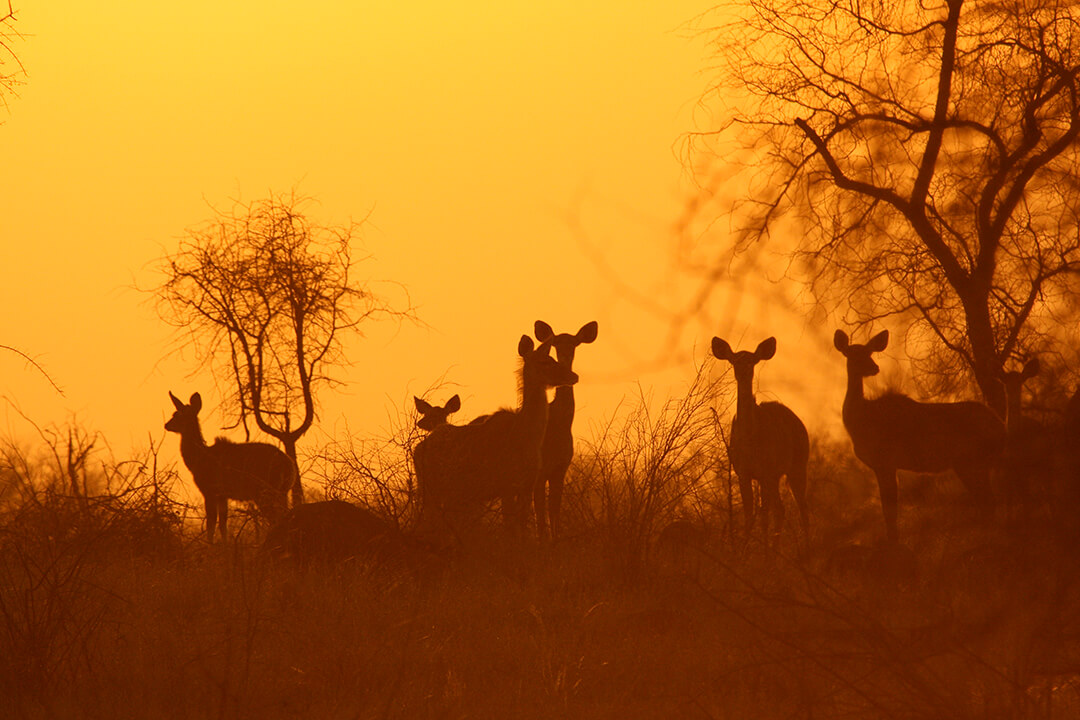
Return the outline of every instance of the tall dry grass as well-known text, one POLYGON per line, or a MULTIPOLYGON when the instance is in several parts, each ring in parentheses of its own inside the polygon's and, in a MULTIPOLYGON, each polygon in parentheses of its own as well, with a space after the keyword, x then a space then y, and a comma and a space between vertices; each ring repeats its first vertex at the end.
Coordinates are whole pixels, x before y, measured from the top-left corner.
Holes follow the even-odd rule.
POLYGON ((596 536, 620 572, 633 580, 642 572, 654 538, 664 526, 678 518, 689 518, 700 524, 730 524, 732 505, 724 501, 730 487, 717 486, 718 469, 727 463, 722 428, 713 409, 726 382, 712 378, 701 367, 683 394, 659 403, 640 389, 636 397, 626 399, 590 436, 580 439, 578 452, 568 475, 564 515, 565 532, 571 536, 596 536))
MULTIPOLYGON (((923 488, 902 515, 913 567, 894 564, 880 548, 881 518, 864 475, 839 446, 819 444, 813 459, 815 533, 806 547, 788 530, 777 543, 743 535, 737 498, 729 495, 722 441, 710 408, 730 391, 699 377, 681 398, 657 404, 640 395, 583 439, 568 484, 567 535, 553 546, 506 535, 497 520, 483 525, 474 543, 431 564, 370 567, 355 563, 299 569, 263 561, 249 541, 207 546, 175 502, 176 468, 157 466, 153 447, 130 462, 91 452, 71 473, 66 444, 28 450, 2 444, 0 524, 0 709, 9 717, 432 718, 1059 718, 1080 716, 1080 561, 1046 520, 1009 531, 964 509, 947 482, 923 488), (671 554, 655 546, 661 529, 678 517, 703 529, 671 554), (859 563, 838 564, 833 551, 850 543, 869 551, 859 563)), ((345 438, 328 451, 323 492, 362 501, 409 526, 409 423, 403 420, 397 441, 357 443, 345 438)))
POLYGON ((339 436, 331 439, 312 457, 304 472, 305 482, 315 482, 319 487, 315 497, 344 500, 367 507, 393 522, 399 528, 408 528, 416 523, 419 513, 417 485, 412 460, 413 449, 426 434, 414 425, 419 416, 410 401, 403 412, 388 417, 388 428, 376 436, 361 436, 346 428, 339 436))

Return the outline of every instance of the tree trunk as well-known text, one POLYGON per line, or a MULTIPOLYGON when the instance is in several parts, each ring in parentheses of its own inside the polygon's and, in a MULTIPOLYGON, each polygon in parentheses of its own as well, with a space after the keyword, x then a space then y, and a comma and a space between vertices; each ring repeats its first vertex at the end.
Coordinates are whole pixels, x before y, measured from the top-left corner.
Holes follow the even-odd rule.
POLYGON ((1001 366, 996 347, 988 306, 988 294, 973 293, 962 296, 967 324, 967 333, 971 348, 972 371, 985 401, 1000 417, 1004 418, 1006 399, 1004 389, 998 378, 1001 366), (973 295, 983 295, 978 298, 973 295))
POLYGON ((285 452, 296 466, 297 471, 294 485, 291 491, 292 499, 292 506, 296 507, 304 503, 304 495, 297 458, 296 443, 297 437, 291 434, 284 434, 281 439, 283 443, 285 452))

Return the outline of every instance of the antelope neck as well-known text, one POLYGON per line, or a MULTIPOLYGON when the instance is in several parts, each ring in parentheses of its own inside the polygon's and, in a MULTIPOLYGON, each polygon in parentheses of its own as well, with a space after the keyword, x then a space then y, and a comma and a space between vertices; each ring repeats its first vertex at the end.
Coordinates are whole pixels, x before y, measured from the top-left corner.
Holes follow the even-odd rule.
POLYGON ((197 425, 181 434, 181 438, 180 445, 181 455, 185 462, 190 467, 193 463, 198 464, 205 458, 204 453, 208 447, 201 432, 201 428, 197 425))
POLYGON ((537 371, 528 367, 522 367, 522 398, 520 410, 520 415, 527 420, 530 424, 535 423, 541 425, 545 424, 547 419, 548 407, 546 388, 537 371))
POLYGON ((752 382, 754 377, 751 374, 750 377, 742 378, 736 378, 737 388, 736 415, 744 422, 751 422, 757 405, 753 392, 752 382))
POLYGON ((863 378, 856 373, 852 372, 849 366, 847 374, 847 386, 846 393, 843 405, 843 414, 845 418, 852 409, 861 404, 864 399, 863 390, 863 378))

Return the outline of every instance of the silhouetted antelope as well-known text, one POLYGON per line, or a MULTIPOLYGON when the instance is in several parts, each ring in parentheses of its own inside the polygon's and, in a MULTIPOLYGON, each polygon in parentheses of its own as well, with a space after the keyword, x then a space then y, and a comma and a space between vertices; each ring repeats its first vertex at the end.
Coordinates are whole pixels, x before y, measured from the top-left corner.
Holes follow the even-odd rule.
POLYGON ((1004 425, 991 409, 979 402, 923 403, 899 393, 889 393, 874 399, 864 398, 863 378, 875 375, 880 371, 871 354, 885 350, 888 343, 888 331, 882 331, 864 345, 850 344, 846 332, 836 330, 833 344, 847 359, 847 388, 843 408, 843 421, 852 441, 855 455, 874 471, 877 479, 888 539, 895 542, 898 538, 897 523, 898 490, 896 470, 932 473, 954 470, 969 492, 978 499, 990 500, 989 474, 1005 446, 1006 435, 1004 425))
POLYGON ((753 352, 746 351, 734 352, 725 340, 715 336, 712 341, 712 352, 716 358, 729 362, 733 366, 737 387, 736 414, 731 423, 729 458, 738 478, 748 530, 752 526, 756 507, 753 480, 757 480, 761 487, 764 531, 768 535, 770 513, 776 515, 778 533, 783 524, 784 510, 779 488, 781 476, 785 476, 798 506, 804 535, 808 534, 808 512, 806 494, 809 441, 805 426, 795 413, 779 402, 756 403, 753 390, 754 367, 757 363, 772 358, 776 350, 776 339, 771 337, 761 342, 753 352))
POLYGON ((460 410, 460 397, 456 394, 442 406, 434 406, 423 400, 414 396, 414 402, 417 410, 421 416, 416 422, 417 427, 429 432, 442 425, 448 424, 448 415, 460 410))
POLYGON ((202 403, 199 393, 194 393, 186 405, 170 392, 169 396, 176 409, 165 425, 166 430, 179 433, 181 455, 204 499, 206 514, 206 525, 209 541, 213 543, 215 523, 219 526, 221 537, 226 538, 228 499, 255 502, 260 512, 272 522, 283 516, 288 508, 288 494, 298 476, 297 466, 285 453, 270 444, 254 442, 235 443, 219 437, 210 447, 204 441, 198 418, 202 403))
MULTIPOLYGON (((572 461, 574 453, 572 427, 575 411, 574 390, 572 386, 561 386, 556 388, 554 398, 549 405, 548 423, 544 439, 540 475, 535 489, 534 500, 538 534, 542 538, 546 532, 546 521, 550 519, 550 531, 553 538, 558 536, 563 486, 566 473, 572 461)), ((548 324, 537 320, 534 325, 534 334, 538 341, 551 343, 555 350, 558 362, 571 371, 576 349, 580 344, 595 342, 598 331, 597 321, 588 322, 575 334, 564 333, 556 335, 548 324)))
POLYGON ((523 335, 519 342, 521 403, 517 410, 501 409, 483 421, 464 426, 444 425, 436 428, 415 447, 414 461, 424 517, 429 519, 432 513, 460 514, 477 510, 490 500, 500 497, 504 518, 523 527, 526 521, 528 503, 538 478, 542 445, 548 418, 547 388, 573 384, 578 377, 549 355, 550 343, 541 343, 535 350, 532 338, 523 335))
POLYGON ((401 532, 393 524, 367 509, 339 500, 302 504, 291 510, 271 528, 262 546, 263 552, 276 559, 289 559, 304 567, 316 562, 335 563, 357 558, 370 558, 376 560, 385 560, 400 551, 402 544, 401 532))

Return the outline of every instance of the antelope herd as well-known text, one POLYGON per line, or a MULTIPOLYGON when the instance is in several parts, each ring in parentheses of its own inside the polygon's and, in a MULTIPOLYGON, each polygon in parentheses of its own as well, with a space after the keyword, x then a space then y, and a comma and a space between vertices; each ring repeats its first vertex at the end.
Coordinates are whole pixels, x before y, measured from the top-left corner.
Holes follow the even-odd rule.
MULTIPOLYGON (((574 333, 557 334, 546 322, 536 321, 533 338, 523 334, 518 342, 520 402, 517 407, 500 409, 459 426, 447 418, 462 407, 457 394, 438 407, 416 396, 417 428, 427 432, 412 450, 420 507, 420 525, 434 532, 457 532, 469 526, 491 501, 498 500, 505 523, 518 534, 527 527, 531 508, 539 538, 558 538, 564 480, 573 457, 574 386, 579 380, 572 367, 577 347, 596 341, 599 325, 591 321, 574 333)), ((881 331, 864 344, 852 343, 843 330, 835 331, 834 347, 846 360, 847 385, 841 414, 856 457, 875 474, 888 542, 898 542, 898 470, 927 474, 953 471, 979 506, 990 507, 993 478, 1003 477, 1008 495, 1022 503, 1027 500, 1033 474, 1058 471, 1068 475, 1067 486, 1080 466, 1045 427, 1021 414, 1021 395, 1024 384, 1041 371, 1038 360, 1029 360, 1021 369, 999 373, 1006 397, 1005 419, 980 402, 920 402, 895 391, 867 398, 862 383, 880 371, 873 357, 888 347, 889 331, 881 331)), ((215 528, 226 538, 227 500, 252 501, 272 525, 263 549, 304 562, 313 557, 344 557, 396 542, 401 529, 370 511, 342 501, 296 504, 288 510, 288 492, 299 485, 298 464, 279 449, 264 443, 204 442, 198 418, 202 403, 198 392, 186 404, 169 392, 175 411, 164 427, 180 435, 181 455, 205 501, 207 537, 213 543, 215 528)), ((764 534, 779 533, 785 520, 780 478, 785 478, 797 506, 803 538, 809 538, 807 470, 811 445, 805 425, 792 410, 777 401, 757 402, 754 395, 754 367, 777 354, 776 338, 765 339, 752 351, 734 351, 727 341, 714 336, 711 354, 732 366, 736 385, 735 413, 728 433, 727 454, 738 481, 747 531, 752 529, 759 510, 764 534)), ((1080 433, 1080 391, 1066 407, 1064 432, 1080 433)))
POLYGON ((517 409, 501 409, 479 421, 462 426, 446 424, 437 427, 414 448, 414 463, 423 516, 429 520, 438 514, 439 519, 453 523, 463 520, 492 499, 499 498, 504 519, 520 528, 526 525, 528 505, 540 475, 545 434, 549 413, 547 388, 573 385, 579 378, 570 368, 550 356, 551 338, 535 347, 531 337, 524 335, 519 340, 521 403, 517 409))

